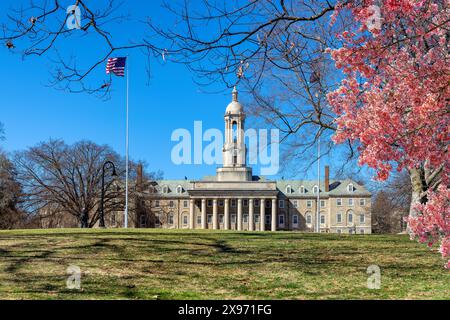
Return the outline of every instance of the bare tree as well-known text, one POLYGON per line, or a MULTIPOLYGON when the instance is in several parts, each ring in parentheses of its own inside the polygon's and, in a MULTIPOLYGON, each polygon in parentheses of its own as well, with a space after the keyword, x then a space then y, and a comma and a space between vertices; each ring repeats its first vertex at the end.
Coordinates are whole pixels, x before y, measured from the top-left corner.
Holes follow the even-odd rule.
POLYGON ((108 30, 112 23, 125 20, 129 18, 118 13, 120 6, 113 0, 93 4, 80 0, 74 2, 81 10, 83 23, 76 29, 66 29, 65 24, 73 13, 65 11, 58 0, 48 3, 44 1, 35 1, 28 8, 14 11, 10 16, 10 22, 3 25, 3 39, 11 50, 19 47, 24 56, 39 56, 48 55, 51 48, 58 49, 62 41, 79 35, 97 37, 105 51, 86 64, 80 63, 74 55, 67 59, 58 53, 53 58, 55 69, 51 84, 58 88, 74 92, 86 92, 107 95, 111 87, 111 79, 103 83, 90 83, 89 77, 97 68, 103 68, 107 58, 113 54, 134 49, 140 50, 147 56, 186 65, 196 75, 199 84, 206 85, 220 82, 229 88, 238 84, 249 93, 249 112, 257 115, 255 125, 262 124, 280 129, 284 143, 284 156, 289 163, 300 160, 303 165, 295 168, 308 168, 314 161, 310 160, 319 136, 323 136, 322 147, 324 156, 334 151, 347 153, 343 165, 355 158, 354 146, 336 147, 329 139, 336 127, 334 123, 335 116, 326 104, 326 94, 337 84, 330 59, 324 52, 326 48, 334 48, 340 45, 335 33, 345 28, 351 20, 347 17, 339 16, 337 22, 331 26, 330 18, 337 1, 306 0, 268 0, 234 1, 205 0, 193 3, 187 0, 162 3, 173 18, 169 24, 147 17, 141 18, 145 24, 145 34, 134 36, 142 38, 131 43, 116 43, 108 30))
MULTIPOLYGON (((43 143, 15 155, 14 159, 18 172, 18 178, 23 187, 22 206, 26 211, 37 214, 43 210, 55 208, 59 211, 71 215, 76 218, 82 228, 93 227, 99 218, 99 207, 100 201, 102 168, 105 161, 110 160, 116 164, 120 180, 124 175, 125 167, 123 159, 108 146, 100 146, 90 141, 82 141, 70 146, 59 140, 50 140, 49 142, 43 143)), ((105 176, 105 189, 104 208, 105 216, 114 211, 123 210, 124 188, 120 188, 120 181, 116 180, 108 172, 105 176)))
POLYGON ((17 180, 16 171, 13 164, 4 152, 0 150, 0 229, 11 229, 23 225, 25 218, 24 214, 18 209, 18 201, 21 189, 19 182, 17 180))

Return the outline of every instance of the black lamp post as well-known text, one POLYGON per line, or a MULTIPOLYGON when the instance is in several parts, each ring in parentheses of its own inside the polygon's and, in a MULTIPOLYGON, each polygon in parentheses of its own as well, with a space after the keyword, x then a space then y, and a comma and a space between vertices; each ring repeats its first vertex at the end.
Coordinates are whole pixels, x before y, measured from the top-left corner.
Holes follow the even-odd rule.
POLYGON ((105 191, 104 180, 106 167, 108 166, 112 167, 113 171, 112 173, 112 177, 116 177, 117 176, 116 169, 114 163, 110 161, 106 161, 103 165, 102 170, 102 188, 101 193, 100 212, 100 221, 99 225, 102 229, 103 228, 105 227, 104 214, 104 199, 105 191))

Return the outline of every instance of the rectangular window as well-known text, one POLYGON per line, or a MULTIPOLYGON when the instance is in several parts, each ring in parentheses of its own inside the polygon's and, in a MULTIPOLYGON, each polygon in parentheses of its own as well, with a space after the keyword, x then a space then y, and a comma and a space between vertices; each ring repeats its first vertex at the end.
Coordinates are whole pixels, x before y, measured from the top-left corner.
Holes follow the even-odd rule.
POLYGON ((341 198, 337 198, 336 201, 336 205, 338 206, 342 206, 342 199, 341 198))
POLYGON ((248 222, 248 216, 249 215, 245 214, 243 216, 243 222, 246 223, 248 222))
POLYGON ((325 224, 325 215, 321 215, 320 218, 320 222, 321 224, 325 224))
POLYGON ((197 216, 197 224, 200 225, 201 223, 201 216, 197 216))
POLYGON ((169 217, 168 221, 170 225, 173 225, 174 223, 174 218, 173 214, 170 214, 169 217))
POLYGON ((284 216, 285 215, 280 215, 278 216, 279 218, 279 226, 284 226, 285 221, 284 216))
POLYGON ((145 215, 141 215, 140 218, 140 223, 141 227, 144 227, 146 224, 146 217, 145 215))
POLYGON ((208 200, 207 203, 208 207, 212 207, 213 205, 213 201, 212 200, 208 200))
POLYGON ((225 215, 221 214, 219 216, 219 223, 224 223, 224 216, 225 215))
POLYGON ((298 208, 298 200, 293 200, 293 206, 294 208, 298 208))
POLYGON ((260 219, 260 215, 255 215, 255 223, 259 223, 260 219))
POLYGON ((259 199, 255 199, 254 202, 255 207, 259 207, 260 202, 259 199))
POLYGON ((111 218, 111 224, 114 225, 116 224, 116 213, 112 213, 111 218))
POLYGON ((342 214, 340 213, 338 213, 336 217, 337 223, 342 223, 342 214))
POLYGON ((312 208, 312 200, 307 200, 307 208, 312 208))
POLYGON ((188 218, 185 214, 185 216, 183 216, 183 225, 187 225, 188 223, 188 218))
POLYGON ((360 223, 363 223, 361 224, 365 223, 365 216, 366 215, 362 214, 360 216, 360 223))
POLYGON ((244 199, 243 201, 243 205, 244 207, 248 207, 248 199, 244 199))
POLYGON ((271 222, 271 216, 270 215, 266 215, 265 218, 265 224, 270 224, 271 222))
POLYGON ((169 207, 172 208, 174 207, 174 201, 170 200, 172 201, 169 201, 169 207))
POLYGON ((224 200, 219 200, 218 203, 219 201, 219 206, 222 207, 224 206, 224 200))
POLYGON ((279 200, 279 208, 284 208, 284 200, 279 200))
POLYGON ((160 207, 160 203, 159 200, 156 200, 155 203, 155 207, 158 208, 160 207))
POLYGON ((360 199, 359 202, 360 207, 361 206, 365 206, 365 199, 360 199))
POLYGON ((354 214, 350 213, 348 215, 348 222, 351 223, 353 222, 353 215, 354 214))
POLYGON ((231 202, 231 207, 236 207, 236 199, 232 199, 231 202))
POLYGON ((296 226, 298 225, 298 215, 294 215, 293 218, 293 225, 296 226))
POLYGON ((365 230, 364 229, 360 229, 360 234, 364 234, 365 232, 365 230))
POLYGON ((207 218, 207 223, 210 224, 212 223, 212 215, 208 215, 207 218))
POLYGON ((265 204, 265 208, 270 208, 271 206, 271 201, 266 201, 265 204))
POLYGON ((340 234, 342 233, 342 230, 341 229, 337 229, 337 233, 340 234))
POLYGON ((349 198, 348 200, 348 204, 349 206, 353 206, 354 204, 354 199, 353 198, 349 198))
POLYGON ((321 208, 325 208, 326 206, 326 201, 325 200, 321 200, 320 203, 321 208))
POLYGON ((189 205, 187 200, 184 200, 183 202, 183 206, 184 208, 188 208, 189 205))
POLYGON ((231 223, 234 223, 232 224, 236 223, 236 216, 237 215, 233 214, 231 216, 231 223))

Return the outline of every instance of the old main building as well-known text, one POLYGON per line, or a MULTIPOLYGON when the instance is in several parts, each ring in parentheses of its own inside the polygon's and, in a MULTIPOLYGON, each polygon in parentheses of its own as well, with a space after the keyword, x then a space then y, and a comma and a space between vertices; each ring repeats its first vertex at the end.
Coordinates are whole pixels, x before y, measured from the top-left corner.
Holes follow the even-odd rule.
POLYGON ((315 181, 297 180, 284 180, 272 181, 253 176, 251 168, 246 165, 247 152, 243 134, 245 119, 244 109, 238 101, 236 88, 233 92, 232 102, 227 106, 225 114, 225 140, 223 148, 223 166, 218 168, 215 176, 198 181, 176 180, 166 180, 156 181, 149 189, 144 191, 148 212, 136 217, 136 227, 149 227, 149 214, 153 217, 151 226, 167 228, 254 230, 265 231, 290 230, 315 231, 318 204, 320 213, 319 218, 320 232, 341 233, 371 233, 371 194, 362 186, 351 180, 329 180, 329 168, 325 167, 325 177, 319 187, 315 181), (318 201, 318 191, 320 196, 318 201))

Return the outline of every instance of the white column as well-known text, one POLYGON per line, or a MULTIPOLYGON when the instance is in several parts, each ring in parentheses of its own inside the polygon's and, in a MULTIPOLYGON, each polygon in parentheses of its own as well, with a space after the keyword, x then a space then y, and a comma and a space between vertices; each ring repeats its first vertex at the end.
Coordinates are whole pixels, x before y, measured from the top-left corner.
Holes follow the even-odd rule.
POLYGON ((195 203, 193 199, 191 199, 190 201, 190 205, 189 222, 189 227, 190 229, 194 229, 194 215, 195 203))
POLYGON ((229 205, 229 199, 225 199, 224 202, 224 228, 225 230, 229 230, 230 228, 230 222, 229 205))
POLYGON ((202 199, 201 202, 201 221, 202 229, 206 229, 207 227, 207 222, 206 224, 207 219, 206 210, 206 199, 202 199))
POLYGON ((260 200, 260 231, 265 231, 265 199, 263 198, 261 199, 260 200))
POLYGON ((242 199, 237 199, 237 220, 238 218, 237 225, 237 229, 238 231, 242 231, 242 199))
POLYGON ((218 229, 218 201, 219 200, 215 199, 213 201, 213 229, 218 229))
POLYGON ((254 231, 254 210, 253 199, 249 199, 248 201, 249 205, 249 225, 248 230, 250 231, 254 231))
POLYGON ((272 209, 271 207, 272 212, 271 227, 271 231, 276 231, 277 213, 277 201, 276 199, 272 199, 272 209))

